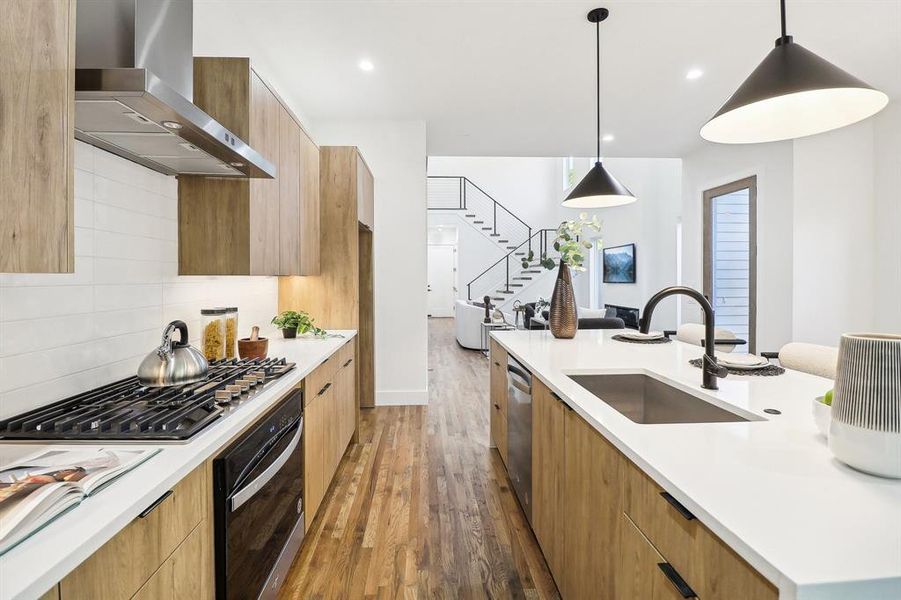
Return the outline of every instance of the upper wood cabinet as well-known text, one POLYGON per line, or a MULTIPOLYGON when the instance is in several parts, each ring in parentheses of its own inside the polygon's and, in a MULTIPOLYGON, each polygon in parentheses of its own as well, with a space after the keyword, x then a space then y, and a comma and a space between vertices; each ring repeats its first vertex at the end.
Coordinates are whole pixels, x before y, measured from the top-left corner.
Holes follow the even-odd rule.
POLYGON ((3 0, 0 24, 0 273, 65 273, 74 271, 74 94, 75 0, 3 0))
POLYGON ((303 310, 309 313, 320 327, 357 330, 356 364, 360 406, 374 406, 374 356, 373 253, 373 230, 362 226, 360 206, 372 206, 373 176, 356 147, 321 147, 320 152, 320 248, 320 277, 284 277, 279 279, 279 311, 303 310))
POLYGON ((357 182, 358 221, 365 227, 371 230, 374 229, 374 179, 368 166, 363 159, 358 153, 357 158, 358 163, 357 168, 358 175, 357 182))
POLYGON ((318 149, 277 95, 252 68, 248 58, 226 58, 198 57, 194 60, 194 102, 278 167, 275 179, 236 180, 195 176, 179 177, 179 272, 183 275, 310 275, 319 273, 319 222, 318 149))

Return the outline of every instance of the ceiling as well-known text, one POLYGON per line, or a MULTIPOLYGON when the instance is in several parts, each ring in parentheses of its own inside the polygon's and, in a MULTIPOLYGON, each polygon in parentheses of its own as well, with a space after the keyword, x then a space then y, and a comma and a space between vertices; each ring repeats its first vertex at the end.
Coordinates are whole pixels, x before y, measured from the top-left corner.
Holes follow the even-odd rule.
MULTIPOLYGON (((616 136, 603 150, 606 156, 679 157, 702 144, 697 132, 771 48, 780 28, 777 0, 679 0, 591 2, 561 1, 415 1, 195 0, 195 55, 248 56, 301 115, 309 120, 340 119, 426 120, 429 155, 560 156, 592 156, 595 151, 594 27, 584 19, 588 10, 601 4, 611 10, 610 18, 601 25, 603 130, 616 136), (705 75, 695 80, 685 79, 690 68, 701 68, 705 75), (375 65, 371 72, 363 72, 357 65, 365 57, 375 65)), ((901 0, 788 0, 788 31, 798 42, 895 98, 901 98, 901 0)))

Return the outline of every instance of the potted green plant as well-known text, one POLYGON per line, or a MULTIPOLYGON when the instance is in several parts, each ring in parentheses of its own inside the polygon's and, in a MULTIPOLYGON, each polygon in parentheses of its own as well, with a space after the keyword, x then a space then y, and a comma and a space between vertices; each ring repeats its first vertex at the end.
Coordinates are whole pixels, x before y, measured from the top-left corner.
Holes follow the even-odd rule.
POLYGON ((289 310, 281 313, 272 319, 271 323, 281 330, 285 339, 295 338, 298 333, 303 334, 310 333, 317 337, 325 337, 326 331, 315 326, 313 318, 307 313, 303 311, 295 311, 289 310))
MULTIPOLYGON (((577 219, 563 221, 557 229, 553 248, 560 253, 558 277, 554 287, 550 305, 549 324, 551 332, 557 338, 571 339, 575 336, 578 326, 578 317, 570 270, 579 271, 586 270, 583 265, 587 251, 591 249, 592 242, 582 237, 586 231, 601 232, 601 223, 596 215, 589 218, 587 213, 580 213, 577 219)), ((538 265, 550 270, 557 266, 556 262, 544 252, 538 261, 538 265)), ((527 257, 522 258, 523 269, 528 268, 535 259, 534 252, 530 251, 527 257)))

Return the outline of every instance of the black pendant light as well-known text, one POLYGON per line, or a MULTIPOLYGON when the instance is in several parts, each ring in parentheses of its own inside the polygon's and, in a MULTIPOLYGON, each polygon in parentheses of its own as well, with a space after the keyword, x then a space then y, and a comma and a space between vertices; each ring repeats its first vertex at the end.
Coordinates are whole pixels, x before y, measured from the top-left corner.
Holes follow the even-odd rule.
POLYGON ((578 208, 603 208, 623 205, 636 201, 636 197, 612 175, 604 169, 601 160, 601 123, 600 100, 600 49, 599 24, 609 16, 609 11, 605 8, 597 8, 590 11, 587 16, 589 22, 596 24, 597 89, 597 161, 591 169, 573 189, 562 203, 563 207, 578 208))
POLYGON ((769 142, 803 137, 843 127, 870 117, 885 107, 888 102, 888 96, 794 42, 786 32, 785 0, 780 0, 782 34, 771 51, 718 112, 701 128, 700 135, 708 141, 733 144, 769 142))

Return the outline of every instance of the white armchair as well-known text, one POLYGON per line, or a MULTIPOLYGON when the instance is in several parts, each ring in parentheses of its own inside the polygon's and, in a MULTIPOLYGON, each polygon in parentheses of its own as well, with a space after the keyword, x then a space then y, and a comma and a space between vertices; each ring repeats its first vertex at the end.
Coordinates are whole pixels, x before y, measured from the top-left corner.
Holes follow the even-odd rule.
POLYGON ((463 300, 457 300, 455 303, 455 320, 456 338, 460 346, 469 349, 480 350, 481 338, 481 332, 480 323, 484 320, 485 308, 477 306, 463 300))

